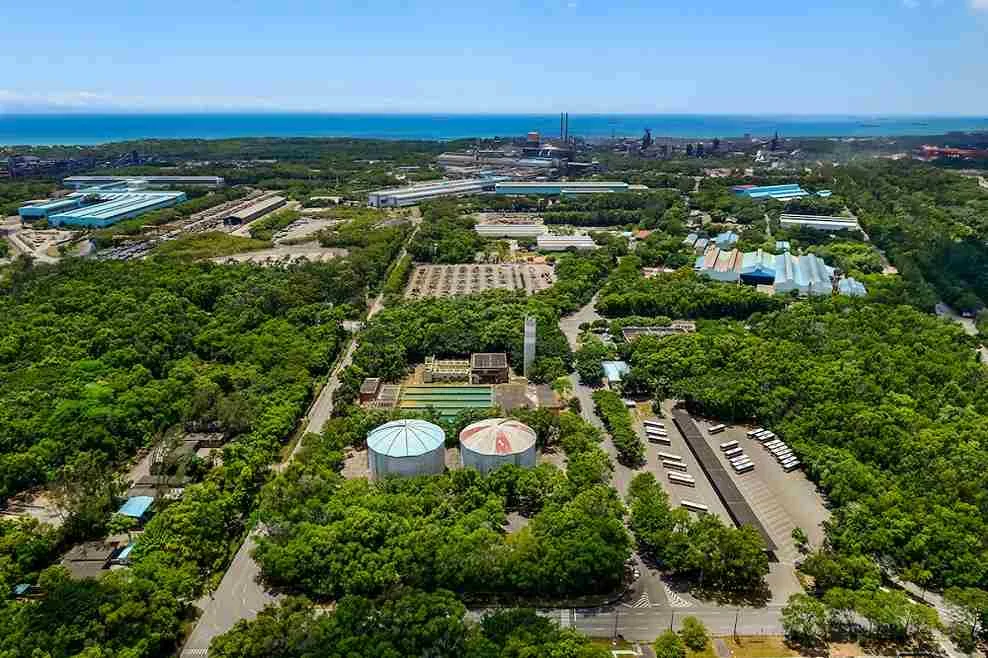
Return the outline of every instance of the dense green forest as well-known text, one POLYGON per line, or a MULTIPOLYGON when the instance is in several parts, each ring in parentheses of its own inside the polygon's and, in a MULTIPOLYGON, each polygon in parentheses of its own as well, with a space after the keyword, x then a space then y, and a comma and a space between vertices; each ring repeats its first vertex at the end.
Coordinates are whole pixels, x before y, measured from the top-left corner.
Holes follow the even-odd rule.
POLYGON ((16 181, 4 180, 0 182, 0 218, 17 214, 19 207, 27 200, 46 198, 56 187, 55 183, 45 180, 16 181))
POLYGON ((475 220, 468 216, 461 214, 459 204, 454 200, 443 200, 424 204, 421 208, 423 222, 407 249, 416 262, 452 263, 472 263, 476 253, 483 250, 485 240, 474 231, 475 220))
POLYGON ((528 609, 510 609, 489 613, 478 623, 467 621, 465 607, 451 592, 439 591, 432 593, 402 589, 379 601, 353 596, 344 597, 330 614, 325 614, 305 599, 293 598, 264 610, 254 622, 241 622, 227 634, 214 640, 209 653, 217 658, 312 658, 316 656, 358 658, 400 658, 410 656, 425 656, 469 658, 516 658, 542 656, 561 658, 606 658, 611 655, 606 649, 594 647, 586 637, 572 630, 562 630, 556 623, 528 609))
POLYGON ((544 219, 547 224, 565 224, 581 226, 604 226, 639 225, 645 228, 655 228, 681 217, 684 211, 680 191, 659 190, 658 191, 584 195, 562 199, 546 207, 544 213, 544 219))
POLYGON ((272 584, 322 599, 333 599, 346 595, 380 596, 398 584, 427 590, 448 589, 472 599, 535 599, 610 594, 620 585, 631 544, 622 523, 623 506, 607 483, 611 465, 597 444, 601 435, 578 416, 566 412, 557 418, 546 412, 521 413, 521 418, 538 429, 543 443, 549 436, 574 464, 564 472, 547 463, 530 470, 506 465, 485 478, 473 469, 455 470, 439 476, 390 479, 378 482, 340 477, 343 447, 363 444, 368 431, 388 418, 379 412, 367 414, 355 409, 347 416, 332 420, 321 436, 308 436, 301 458, 264 489, 260 512, 270 531, 259 539, 255 553, 265 578, 272 584), (507 533, 507 512, 515 511, 530 519, 521 529, 507 533))
POLYGON ((69 261, 55 267, 38 266, 14 271, 0 295, 0 430, 0 497, 51 479, 59 468, 80 453, 95 451, 115 460, 126 458, 169 426, 183 422, 216 422, 233 437, 261 421, 282 392, 300 384, 305 389, 312 376, 327 369, 339 341, 340 302, 354 301, 346 282, 338 279, 336 265, 311 265, 286 272, 250 267, 187 266, 175 264, 69 261))
POLYGON ((896 161, 840 168, 835 187, 845 198, 870 236, 888 255, 901 274, 919 286, 932 286, 944 301, 962 311, 975 311, 988 301, 988 244, 984 241, 988 231, 988 192, 980 188, 976 180, 930 166, 907 161, 896 161))
POLYGON ((727 420, 754 419, 773 428, 797 450, 812 478, 818 481, 836 507, 827 537, 837 551, 883 558, 918 581, 935 586, 988 586, 988 445, 988 376, 961 329, 909 307, 875 305, 856 300, 835 298, 794 304, 784 311, 756 315, 749 319, 750 332, 739 326, 726 326, 716 333, 637 339, 630 351, 633 378, 661 397, 681 398, 695 411, 727 420))

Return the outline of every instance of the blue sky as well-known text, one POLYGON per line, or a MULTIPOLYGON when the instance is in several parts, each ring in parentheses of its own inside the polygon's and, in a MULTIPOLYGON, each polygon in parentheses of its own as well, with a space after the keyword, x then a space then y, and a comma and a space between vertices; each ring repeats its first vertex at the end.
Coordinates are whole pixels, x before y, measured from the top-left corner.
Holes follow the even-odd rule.
POLYGON ((644 0, 640 2, 569 0, 485 3, 424 1, 166 0, 79 4, 77 0, 4 3, 4 45, 0 52, 0 111, 71 110, 306 110, 332 112, 550 112, 599 113, 985 114, 988 110, 988 0, 745 0, 644 0))

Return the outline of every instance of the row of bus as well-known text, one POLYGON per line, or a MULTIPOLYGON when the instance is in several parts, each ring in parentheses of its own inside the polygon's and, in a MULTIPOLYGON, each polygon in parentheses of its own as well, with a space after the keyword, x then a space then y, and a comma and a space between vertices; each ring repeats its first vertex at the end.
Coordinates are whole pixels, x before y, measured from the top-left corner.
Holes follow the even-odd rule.
MULTIPOLYGON (((668 452, 659 452, 658 456, 662 466, 667 472, 667 476, 670 482, 687 486, 695 486, 695 478, 687 473, 687 467, 681 455, 668 452)), ((663 422, 655 419, 643 420, 646 436, 649 442, 666 445, 672 445, 663 422)))
POLYGON ((643 421, 647 440, 652 443, 667 445, 672 445, 665 428, 663 422, 653 419, 643 421))
POLYGON ((747 433, 748 437, 761 443, 765 449, 769 451, 776 459, 782 467, 784 471, 789 472, 800 467, 800 463, 791 448, 780 439, 772 432, 763 428, 757 428, 747 433))
POLYGON ((725 442, 720 444, 720 449, 725 455, 735 472, 741 474, 754 470, 754 465, 750 458, 745 454, 740 446, 738 440, 725 442))

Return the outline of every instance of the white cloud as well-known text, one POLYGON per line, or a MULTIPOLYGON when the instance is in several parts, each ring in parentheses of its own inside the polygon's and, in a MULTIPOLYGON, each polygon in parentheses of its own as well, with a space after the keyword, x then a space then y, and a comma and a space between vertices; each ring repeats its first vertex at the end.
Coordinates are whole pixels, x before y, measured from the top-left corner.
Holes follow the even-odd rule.
POLYGON ((977 11, 988 11, 988 0, 970 0, 970 4, 971 8, 977 11))

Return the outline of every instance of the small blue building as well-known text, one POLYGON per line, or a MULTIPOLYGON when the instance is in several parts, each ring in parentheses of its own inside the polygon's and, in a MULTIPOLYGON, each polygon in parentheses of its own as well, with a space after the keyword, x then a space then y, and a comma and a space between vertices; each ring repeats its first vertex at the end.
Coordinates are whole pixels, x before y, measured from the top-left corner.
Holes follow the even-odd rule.
POLYGON ((756 200, 769 198, 782 201, 808 196, 809 193, 802 189, 798 183, 767 186, 742 185, 733 187, 732 190, 737 196, 744 196, 756 200))
POLYGON ((174 206, 186 200, 186 193, 177 191, 108 190, 101 187, 74 193, 65 198, 19 208, 19 215, 24 220, 46 219, 52 227, 65 226, 84 228, 104 228, 123 220, 137 217, 152 211, 174 206))
POLYGON ((128 498, 120 508, 117 513, 122 515, 140 520, 144 520, 154 500, 152 496, 134 496, 128 498))

